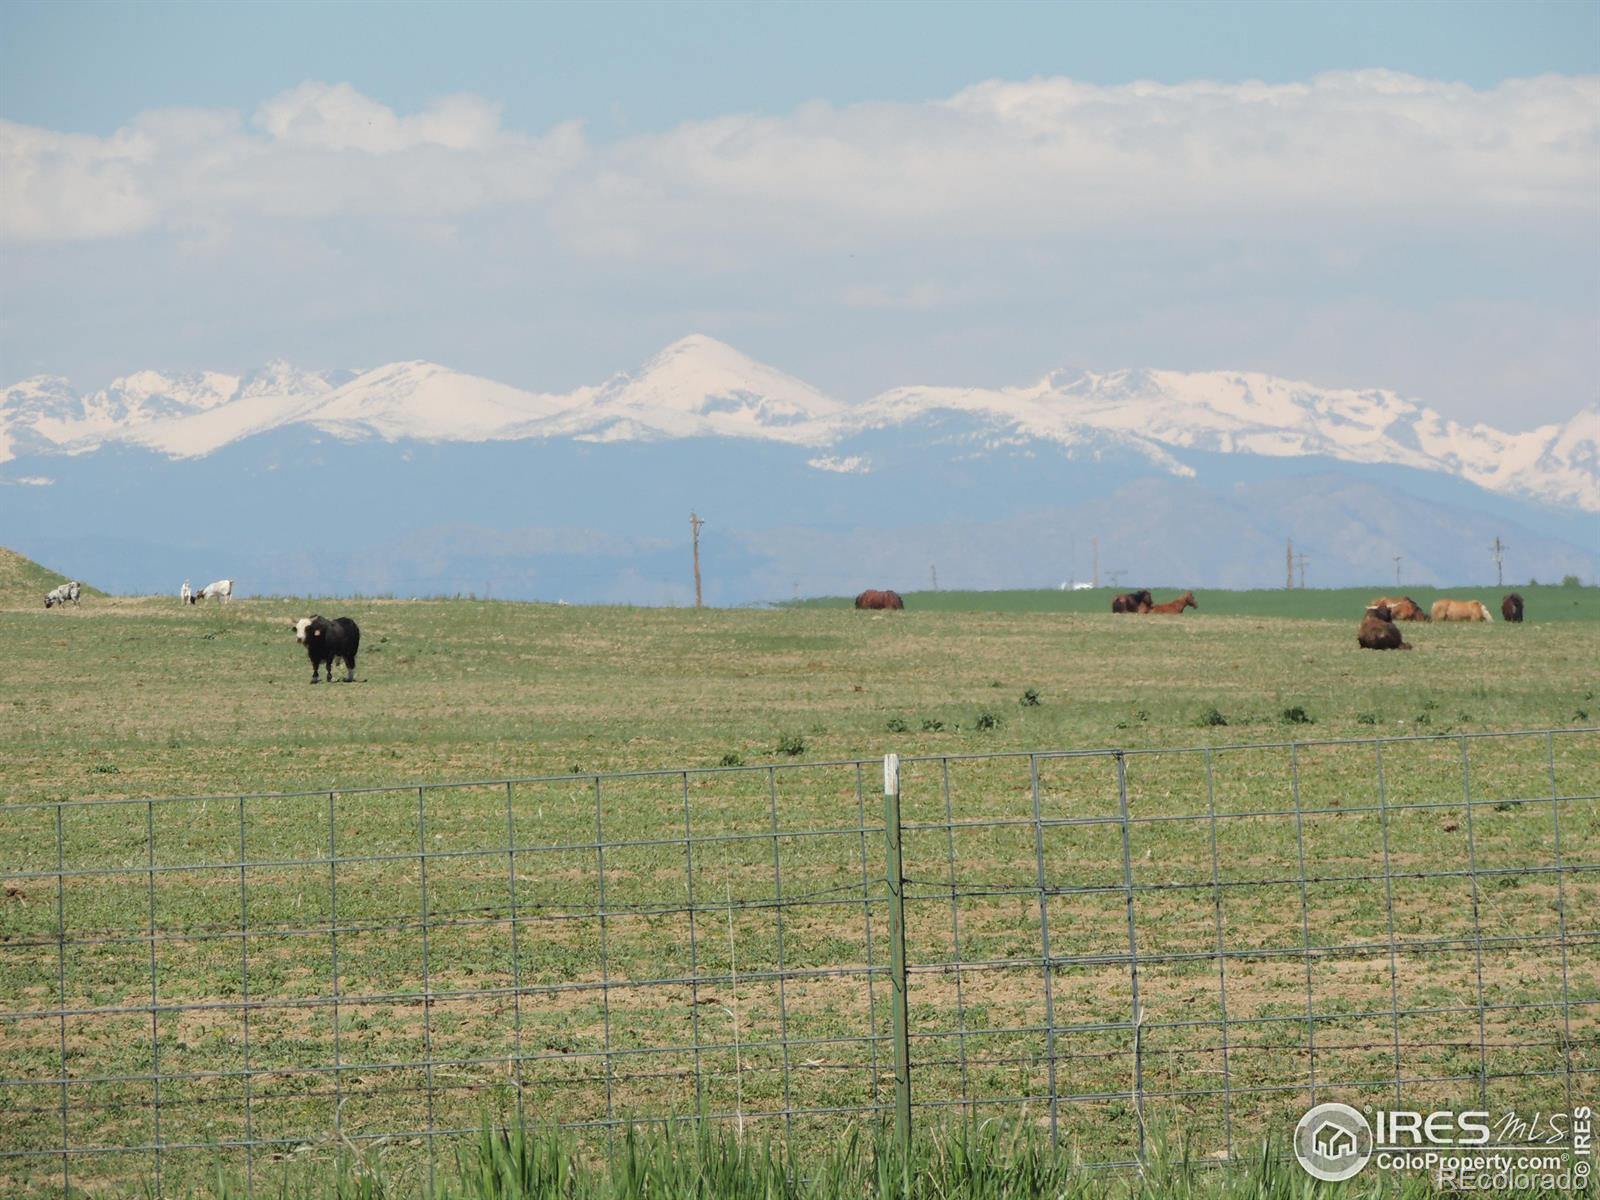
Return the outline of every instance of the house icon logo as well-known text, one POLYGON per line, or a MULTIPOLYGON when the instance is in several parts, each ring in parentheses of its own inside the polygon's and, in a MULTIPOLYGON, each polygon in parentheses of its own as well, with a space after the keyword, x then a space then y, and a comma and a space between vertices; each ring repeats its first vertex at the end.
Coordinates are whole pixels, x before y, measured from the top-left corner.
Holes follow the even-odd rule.
POLYGON ((1295 1156, 1305 1170, 1315 1178, 1332 1182, 1346 1180, 1357 1174, 1371 1158, 1373 1150, 1372 1130, 1365 1117, 1351 1106, 1339 1103, 1324 1103, 1311 1108, 1296 1126, 1293 1141, 1295 1156))

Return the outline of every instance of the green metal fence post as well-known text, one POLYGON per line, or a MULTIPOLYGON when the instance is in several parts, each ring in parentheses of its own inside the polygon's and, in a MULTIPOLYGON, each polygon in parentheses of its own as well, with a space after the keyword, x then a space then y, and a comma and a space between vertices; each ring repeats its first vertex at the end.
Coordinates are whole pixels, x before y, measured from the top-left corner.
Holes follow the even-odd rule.
POLYGON ((911 1094, 908 1025, 907 981, 901 831, 899 762, 898 754, 887 754, 884 760, 884 799, 887 879, 889 900, 890 969, 892 990, 891 1007, 894 1047, 896 1138, 903 1157, 903 1169, 909 1173, 911 1145, 911 1094))

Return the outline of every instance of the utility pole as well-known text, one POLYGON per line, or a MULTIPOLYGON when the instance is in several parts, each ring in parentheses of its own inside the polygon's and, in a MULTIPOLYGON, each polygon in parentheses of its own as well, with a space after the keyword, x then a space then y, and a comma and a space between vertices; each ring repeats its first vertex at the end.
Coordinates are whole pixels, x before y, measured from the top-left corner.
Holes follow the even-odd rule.
POLYGON ((930 574, 931 590, 938 591, 939 589, 936 564, 930 564, 930 574))
POLYGON ((1292 539, 1287 539, 1286 544, 1286 589, 1290 590, 1294 589, 1294 553, 1292 539))
POLYGON ((1497 535, 1491 550, 1495 560, 1497 571, 1497 587, 1503 587, 1503 554, 1506 547, 1497 535))
POLYGON ((1398 555, 1391 556, 1395 564, 1395 577, 1397 591, 1401 586, 1401 563, 1404 556, 1398 555))
POLYGON ((1303 553, 1296 555, 1296 560, 1299 564, 1300 576, 1299 588, 1304 591, 1306 587, 1305 574, 1306 564, 1308 560, 1308 556, 1303 553))
POLYGON ((1094 588, 1098 589, 1100 585, 1100 577, 1098 551, 1098 536, 1092 538, 1093 557, 1092 580, 1094 588))
POLYGON ((700 530, 704 523, 693 510, 690 517, 693 545, 693 567, 695 590, 695 608, 702 609, 702 593, 699 548, 699 540, 700 530))
POLYGON ((1122 576, 1126 574, 1126 569, 1120 569, 1116 570, 1108 571, 1107 575, 1108 579, 1108 585, 1113 588, 1117 587, 1122 576))

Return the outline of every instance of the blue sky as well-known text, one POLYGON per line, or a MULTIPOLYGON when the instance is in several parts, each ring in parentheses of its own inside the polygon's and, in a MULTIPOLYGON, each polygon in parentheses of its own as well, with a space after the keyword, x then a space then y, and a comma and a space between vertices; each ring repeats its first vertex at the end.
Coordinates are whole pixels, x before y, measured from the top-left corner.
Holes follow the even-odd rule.
POLYGON ((316 368, 426 357, 532 388, 564 389, 631 365, 685 332, 708 332, 849 400, 902 382, 1015 383, 1060 366, 1264 369, 1321 383, 1396 387, 1456 416, 1518 427, 1567 415, 1596 397, 1600 203, 1595 77, 1600 74, 1600 4, 576 5, 42 4, 9 2, 0 21, 0 383, 47 371, 89 387, 142 367, 242 369, 278 356, 316 368))
POLYGON ((0 7, 0 111, 13 120, 80 132, 110 133, 132 113, 149 108, 200 103, 245 109, 306 79, 346 80, 395 109, 413 109, 439 93, 468 90, 498 98, 512 127, 532 128, 578 117, 609 133, 653 128, 734 111, 782 113, 806 101, 917 100, 944 96, 980 79, 1059 75, 1108 85, 1146 79, 1172 83, 1195 79, 1290 81, 1333 69, 1377 66, 1484 87, 1513 76, 1600 71, 1600 3, 1241 3, 919 4, 799 3, 650 5, 605 3, 478 4, 168 3, 80 4, 10 0, 0 7))

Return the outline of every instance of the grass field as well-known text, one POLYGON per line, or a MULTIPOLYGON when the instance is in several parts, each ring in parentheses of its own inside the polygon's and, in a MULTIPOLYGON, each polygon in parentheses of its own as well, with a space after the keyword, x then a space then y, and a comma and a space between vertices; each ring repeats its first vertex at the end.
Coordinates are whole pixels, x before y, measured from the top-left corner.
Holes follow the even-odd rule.
MULTIPOLYGON (((289 628, 305 601, 252 600, 188 609, 169 599, 112 598, 46 613, 19 591, 0 612, 0 873, 21 880, 0 899, 0 1012, 92 1008, 84 1017, 0 1022, 0 1052, 10 1079, 55 1079, 63 1041, 74 1079, 171 1072, 163 1140, 197 1144, 239 1136, 241 948, 248 955, 254 1069, 257 1137, 305 1138, 305 1150, 258 1157, 257 1171, 320 1152, 337 1102, 312 1072, 339 1036, 343 1063, 395 1063, 428 1052, 464 1065, 435 1073, 375 1066, 347 1074, 340 1115, 346 1133, 416 1128, 423 1086, 435 1094, 437 1124, 468 1125, 512 1106, 510 1004, 502 996, 420 1004, 418 843, 462 856, 430 868, 433 990, 534 989, 516 1009, 521 1045, 534 1048, 521 1095, 541 1118, 693 1107, 689 1054, 664 1056, 654 1077, 618 1081, 593 1068, 600 1047, 648 1047, 728 1042, 734 1009, 750 1048, 704 1053, 713 1109, 883 1102, 858 1037, 885 1029, 884 995, 868 1006, 856 979, 810 978, 787 994, 787 1035, 821 1045, 780 1071, 775 986, 729 974, 884 962, 882 899, 780 918, 768 907, 693 927, 680 913, 610 921, 608 979, 680 975, 691 936, 713 985, 600 990, 594 921, 558 919, 596 906, 592 840, 595 772, 782 763, 782 775, 734 771, 606 783, 609 906, 646 912, 683 896, 685 819, 700 837, 871 826, 874 782, 862 808, 852 768, 790 769, 803 762, 1117 746, 1140 749, 1594 725, 1600 628, 1592 589, 1524 589, 1531 620, 1523 626, 1407 626, 1412 654, 1360 652, 1353 637, 1364 599, 1295 594, 1341 616, 1228 615, 1280 594, 1201 595, 1201 610, 1165 620, 1028 608, 864 614, 821 607, 705 612, 469 602, 317 601, 319 612, 356 617, 364 631, 358 684, 316 685, 289 628), (542 776, 511 793, 524 920, 508 919, 505 789, 434 791, 419 825, 417 791, 341 797, 337 813, 338 899, 328 897, 329 789, 542 776), (54 811, 28 803, 244 793, 318 791, 301 799, 64 809, 65 867, 102 872, 55 885, 54 811), (338 1017, 313 1003, 331 988, 327 926, 341 926, 338 1017), (81 947, 62 963, 53 937, 57 901, 81 947), (151 963, 166 1011, 151 1046, 151 963), (231 863, 229 870, 149 873, 156 864, 231 863), (248 891, 249 941, 213 935, 239 928, 242 880, 248 891)), ((1459 742, 1398 744, 1387 752, 1388 806, 1379 819, 1371 746, 1306 748, 1296 762, 1297 805, 1313 813, 1298 846, 1285 751, 1220 750, 1213 765, 1217 808, 1238 815, 1219 835, 1226 904, 1212 880, 1209 825, 1160 819, 1206 812, 1206 760, 1194 755, 1128 759, 1132 875, 1143 885, 1134 914, 1148 968, 1141 977, 1149 1118, 1192 1133, 1199 1156, 1221 1146, 1215 1087, 1219 935, 1228 946, 1234 1143, 1288 1131, 1304 1102, 1306 992, 1315 992, 1324 1079, 1392 1079, 1401 1050, 1389 1007, 1488 1006, 1485 1019, 1406 1018, 1403 1071, 1417 1096, 1466 1102, 1456 1080, 1494 1054, 1493 1101, 1550 1109, 1563 1099, 1560 1064, 1600 1070, 1597 876, 1538 874, 1553 861, 1551 795, 1600 796, 1600 738, 1474 744, 1470 810, 1464 807, 1459 742), (1494 939, 1475 975, 1457 955, 1329 954, 1312 965, 1278 953, 1310 942, 1381 944, 1479 931, 1494 939), (1479 870, 1500 870, 1492 894, 1431 872, 1464 864, 1471 819, 1479 870), (1304 849, 1316 877, 1306 909, 1292 885, 1304 849), (1389 904, 1372 874, 1385 861, 1404 873, 1389 904)), ((951 870, 992 890, 954 902, 927 886, 907 918, 911 962, 1003 964, 915 976, 911 1024, 923 1039, 918 1099, 1038 1095, 1043 1055, 1039 905, 1008 893, 1034 879, 1028 758, 981 761, 907 766, 907 878, 938 882, 951 870)), ((1063 1107, 1063 1137, 1089 1160, 1125 1156, 1135 1124, 1129 1089, 1127 919, 1119 826, 1061 826, 1040 851, 1060 879, 1084 886, 1050 901, 1057 1023, 1082 1028, 1062 1041, 1063 1091, 1106 1099, 1063 1107)), ((70 1142, 141 1144, 151 1137, 148 1081, 73 1084, 70 1142)), ((853 837, 782 842, 784 894, 822 891, 876 871, 878 848, 853 837)), ((771 898, 776 840, 708 845, 693 876, 700 896, 771 898)), ((1053 817, 1115 813, 1110 760, 1047 760, 1038 789, 1053 817)), ((12 1086, 0 1148, 60 1145, 59 1086, 12 1086)), ((1560 805, 1563 863, 1600 865, 1596 804, 1560 805)), ((128 1188, 150 1159, 84 1156, 77 1177, 94 1192, 128 1188)), ((51 1194, 58 1161, 0 1162, 0 1191, 51 1194)), ((168 1184, 202 1177, 211 1154, 165 1155, 168 1184)), ((417 1146, 381 1144, 398 1180, 418 1179, 417 1146)), ((826 1141, 834 1124, 806 1117, 796 1133, 826 1141)))
POLYGON ((1413 654, 1358 652, 1353 638, 1363 596, 1337 619, 1226 616, 1219 608, 1288 593, 1201 594, 1202 608, 1174 619, 1114 618, 1108 614, 912 610, 887 616, 815 608, 724 611, 564 607, 469 601, 241 601, 185 610, 169 599, 109 599, 48 613, 22 595, 0 613, 3 790, 7 800, 198 794, 715 764, 731 753, 749 762, 777 759, 781 740, 799 738, 809 759, 1027 748, 1174 745, 1277 738, 1286 731, 1323 737, 1581 724, 1597 713, 1600 589, 1578 589, 1577 621, 1540 595, 1529 595, 1530 622, 1520 627, 1407 625, 1413 654), (288 626, 311 608, 356 617, 364 631, 359 686, 308 687, 309 667, 288 626), (1280 714, 1299 705, 1316 725, 1285 727, 1280 714), (1213 707, 1228 725, 1201 729, 1195 723, 1213 707), (1030 687, 1042 703, 1018 704, 1030 687), (985 710, 999 723, 976 728, 985 710))

